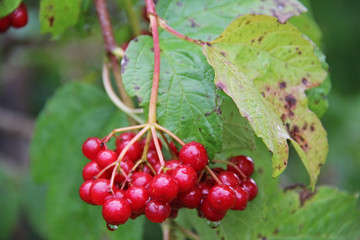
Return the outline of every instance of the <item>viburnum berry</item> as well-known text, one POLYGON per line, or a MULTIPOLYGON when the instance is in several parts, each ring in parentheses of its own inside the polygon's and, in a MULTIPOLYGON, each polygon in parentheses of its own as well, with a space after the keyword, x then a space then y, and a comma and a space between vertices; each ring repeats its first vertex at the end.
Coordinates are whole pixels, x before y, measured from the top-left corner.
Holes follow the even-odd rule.
POLYGON ((239 186, 241 181, 240 181, 239 177, 233 172, 231 171, 224 171, 220 173, 218 177, 220 181, 224 184, 234 188, 234 187, 239 186))
MULTIPOLYGON (((90 161, 85 165, 83 169, 82 174, 84 180, 88 180, 92 179, 98 175, 101 171, 101 169, 99 165, 96 161, 90 161)), ((105 171, 100 177, 101 178, 109 179, 112 176, 108 173, 110 172, 105 171)))
MULTIPOLYGON (((139 159, 140 159, 142 153, 140 143, 137 141, 135 141, 129 148, 125 154, 126 157, 130 160, 134 162, 139 159)), ((116 147, 116 151, 119 155, 125 147, 129 144, 131 140, 124 140, 126 141, 122 141, 121 144, 117 145, 116 147)))
POLYGON ((127 133, 123 133, 117 137, 116 142, 116 146, 121 144, 124 141, 130 140, 136 136, 137 135, 131 132, 125 132, 127 133))
POLYGON ((171 209, 169 203, 167 202, 155 200, 151 200, 146 204, 145 211, 145 216, 151 221, 156 223, 160 223, 166 220, 169 216, 171 212, 171 209))
POLYGON ((210 221, 212 221, 216 222, 222 220, 225 216, 227 212, 225 211, 219 211, 214 209, 210 206, 209 201, 206 197, 201 204, 200 209, 201 212, 204 217, 210 221))
POLYGON ((90 195, 90 190, 92 183, 93 185, 94 180, 87 180, 83 182, 79 189, 79 194, 81 199, 85 202, 90 204, 94 204, 90 195))
MULTIPOLYGON (((134 163, 133 162, 126 159, 123 159, 120 163, 120 167, 125 174, 128 175, 133 167, 134 167, 134 163)), ((125 180, 125 176, 120 172, 115 175, 115 182, 117 183, 121 183, 125 180)), ((112 171, 113 168, 109 169, 112 171)))
POLYGON ((178 198, 178 199, 182 205, 183 205, 187 208, 191 209, 199 207, 202 199, 202 195, 201 191, 198 187, 194 186, 190 191, 186 192, 179 193, 178 198))
POLYGON ((132 186, 143 187, 147 187, 152 179, 153 178, 149 173, 143 172, 135 172, 132 176, 131 180, 131 184, 132 186))
MULTIPOLYGON (((254 165, 253 160, 249 157, 242 155, 238 156, 236 156, 231 158, 230 161, 231 162, 235 164, 248 178, 251 176, 254 171, 254 165)), ((241 174, 239 174, 237 170, 232 165, 228 165, 227 168, 228 170, 238 174, 239 177, 242 178, 241 174)))
POLYGON ((14 28, 19 28, 23 27, 27 24, 28 20, 28 17, 26 5, 23 3, 21 3, 15 11, 10 14, 10 18, 11 24, 14 28))
POLYGON ((176 180, 179 188, 179 192, 186 192, 192 189, 196 183, 197 181, 197 175, 195 171, 192 167, 185 165, 180 165, 174 169, 171 176, 176 180))
POLYGON ((237 210, 244 210, 246 208, 249 197, 248 192, 241 187, 239 186, 238 186, 234 188, 234 193, 235 191, 236 197, 235 206, 230 209, 237 210))
POLYGON ((110 188, 110 181, 107 179, 96 179, 92 184, 90 188, 90 194, 92 202, 97 205, 103 205, 106 198, 109 196, 113 195, 110 188))
POLYGON ((4 16, 6 17, 0 18, 0 33, 6 32, 9 28, 11 24, 10 17, 8 16, 4 16))
POLYGON ((96 159, 96 161, 100 167, 101 168, 103 169, 104 168, 116 161, 118 156, 114 151, 107 149, 106 150, 102 150, 98 152, 96 159))
POLYGON ((179 160, 183 163, 191 166, 197 171, 204 169, 208 162, 208 158, 207 153, 205 147, 201 144, 197 142, 192 141, 192 142, 185 144, 181 149, 179 153, 179 160))
POLYGON ((236 200, 236 195, 233 189, 230 187, 226 185, 217 185, 213 187, 212 187, 209 192, 207 198, 211 207, 215 210, 220 211, 226 211, 231 208, 234 207, 236 200))
POLYGON ((167 174, 172 175, 174 169, 182 164, 179 160, 170 160, 166 162, 165 165, 165 170, 167 174))
POLYGON ((96 137, 90 137, 83 143, 82 147, 82 151, 85 157, 86 157, 91 160, 95 160, 99 151, 103 149, 101 145, 102 142, 101 139, 100 139, 96 137))
POLYGON ((133 213, 140 213, 144 212, 145 208, 145 204, 147 203, 150 198, 150 195, 148 191, 145 187, 140 187, 135 186, 128 188, 126 192, 126 199, 130 202, 131 206, 131 209, 133 213))
POLYGON ((170 202, 176 198, 178 194, 178 185, 174 178, 169 175, 169 174, 164 173, 154 176, 153 178, 149 185, 149 188, 150 194, 153 199, 163 201, 170 202))
POLYGON ((123 224, 130 218, 131 214, 131 207, 129 202, 125 199, 113 198, 108 198, 104 203, 102 209, 102 215, 104 219, 108 224, 117 225, 123 224))
POLYGON ((242 181, 241 186, 243 188, 248 192, 249 196, 249 201, 253 200, 257 195, 258 191, 258 188, 254 180, 252 179, 247 179, 242 181))

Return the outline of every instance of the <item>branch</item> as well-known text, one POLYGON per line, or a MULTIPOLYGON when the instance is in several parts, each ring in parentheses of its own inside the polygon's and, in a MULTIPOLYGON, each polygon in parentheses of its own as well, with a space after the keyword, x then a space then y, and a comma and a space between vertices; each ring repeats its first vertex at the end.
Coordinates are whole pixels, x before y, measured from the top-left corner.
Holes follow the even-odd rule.
MULTIPOLYGON (((127 94, 124 88, 122 81, 121 73, 120 64, 116 56, 122 54, 119 54, 119 48, 116 43, 113 32, 106 4, 106 0, 95 0, 95 5, 99 20, 105 45, 105 48, 109 58, 112 65, 113 74, 117 84, 120 95, 123 101, 128 107, 133 108, 133 103, 131 99, 127 94)), ((136 123, 131 119, 128 121, 133 125, 136 123)))

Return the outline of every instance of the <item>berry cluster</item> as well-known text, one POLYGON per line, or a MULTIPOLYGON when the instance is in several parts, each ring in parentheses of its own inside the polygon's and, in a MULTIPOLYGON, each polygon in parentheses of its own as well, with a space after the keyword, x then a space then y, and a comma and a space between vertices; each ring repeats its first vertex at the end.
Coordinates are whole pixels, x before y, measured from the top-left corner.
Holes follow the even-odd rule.
MULTIPOLYGON (((208 159, 206 150, 202 144, 195 142, 186 143, 179 151, 172 142, 168 145, 171 152, 179 159, 167 160, 162 168, 153 138, 149 143, 146 157, 142 156, 146 142, 146 138, 133 142, 135 134, 128 132, 116 137, 116 150, 109 150, 101 139, 95 137, 87 138, 82 147, 83 154, 91 161, 84 166, 82 174, 84 181, 79 190, 80 198, 89 204, 102 206, 102 215, 109 226, 124 224, 129 218, 133 219, 143 214, 152 222, 160 223, 167 219, 176 217, 180 208, 198 209, 200 217, 204 217, 211 221, 220 221, 229 209, 238 210, 244 210, 248 201, 253 199, 257 194, 257 187, 254 181, 249 178, 254 170, 254 164, 250 158, 243 156, 233 157, 228 163, 227 170, 219 168, 210 169, 207 165, 208 159), (124 148, 128 149, 119 163, 119 154, 123 152, 124 148)), ((159 140, 157 146, 162 148, 162 144, 159 140)))
POLYGON ((7 31, 10 27, 11 26, 15 28, 20 28, 24 27, 27 23, 28 21, 28 17, 26 5, 23 3, 21 3, 18 7, 18 8, 8 15, 2 18, 0 18, 0 33, 3 33, 7 31))

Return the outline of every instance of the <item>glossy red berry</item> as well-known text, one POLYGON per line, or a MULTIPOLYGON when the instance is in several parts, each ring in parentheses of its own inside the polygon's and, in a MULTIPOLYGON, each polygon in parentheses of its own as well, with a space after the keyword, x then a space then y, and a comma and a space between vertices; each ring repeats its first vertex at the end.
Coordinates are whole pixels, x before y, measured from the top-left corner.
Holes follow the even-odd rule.
POLYGON ((131 209, 133 213, 140 213, 144 212, 145 208, 145 204, 149 201, 150 197, 150 195, 148 191, 145 187, 131 187, 127 189, 126 194, 126 199, 130 202, 131 206, 131 209))
MULTIPOLYGON (((149 150, 156 150, 155 143, 153 139, 154 138, 151 138, 149 146, 149 150)), ((146 143, 146 138, 144 138, 140 140, 140 144, 142 148, 143 149, 146 143)), ((159 138, 158 137, 158 141, 160 148, 161 150, 162 148, 162 144, 159 138)))
POLYGON ((117 225, 123 224, 128 220, 131 215, 131 207, 129 202, 125 199, 114 198, 110 198, 105 201, 102 210, 102 214, 104 219, 108 224, 117 225))
POLYGON ((99 151, 103 149, 103 147, 101 147, 101 143, 102 143, 101 139, 100 139, 96 137, 90 137, 83 143, 82 147, 82 151, 85 157, 86 157, 91 160, 95 160, 99 151))
POLYGON ((157 152, 154 150, 149 150, 147 154, 147 159, 149 163, 153 166, 158 165, 156 164, 160 164, 159 158, 157 152))
MULTIPOLYGON (((140 143, 137 141, 135 141, 129 148, 126 153, 125 156, 125 157, 134 162, 140 159, 142 153, 140 143)), ((122 141, 120 145, 117 145, 116 150, 116 151, 119 155, 125 147, 130 143, 130 140, 124 140, 126 141, 122 141)))
POLYGON ((197 175, 195 171, 192 167, 185 165, 180 165, 173 170, 172 177, 177 181, 179 189, 179 192, 186 192, 191 190, 195 185, 197 181, 197 175))
POLYGON ((218 177, 221 182, 226 185, 233 187, 233 188, 240 185, 241 182, 239 178, 234 172, 230 171, 224 171, 220 173, 218 177))
POLYGON ((183 163, 191 166, 197 171, 204 169, 208 162, 208 158, 207 153, 205 147, 201 144, 197 142, 192 142, 185 144, 181 149, 179 155, 179 160, 183 163))
POLYGON ((226 185, 216 185, 210 189, 209 193, 207 197, 209 201, 210 206, 215 210, 220 211, 226 211, 231 208, 234 207, 236 199, 236 195, 233 189, 230 187, 226 185))
POLYGON ((149 188, 150 194, 153 199, 163 201, 170 202, 176 198, 178 193, 178 185, 174 178, 169 175, 165 173, 155 175, 149 185, 149 188))
POLYGON ((210 184, 205 182, 201 182, 197 185, 198 187, 201 191, 202 196, 205 197, 207 196, 210 190, 210 189, 214 186, 210 184))
POLYGON ((101 169, 102 169, 113 163, 117 160, 118 155, 113 151, 108 149, 104 150, 102 150, 97 154, 96 161, 99 165, 101 169))
POLYGON ((93 203, 97 205, 103 205, 106 198, 112 195, 113 195, 110 190, 110 181, 107 179, 98 179, 94 181, 90 189, 90 195, 93 203))
POLYGON ((79 194, 81 199, 85 202, 91 204, 93 204, 93 202, 90 195, 90 188, 94 181, 92 180, 88 180, 83 182, 79 189, 79 194))
POLYGON ((244 210, 246 208, 249 197, 248 192, 241 187, 239 186, 234 188, 234 191, 236 195, 236 199, 235 206, 231 209, 236 210, 244 210))
POLYGON ((145 211, 145 216, 151 221, 156 223, 160 223, 166 220, 169 216, 171 212, 171 210, 170 206, 168 202, 164 202, 156 200, 151 200, 146 204, 145 211))
POLYGON ((191 189, 191 190, 187 192, 179 193, 178 198, 178 199, 182 205, 190 209, 193 209, 199 207, 201 202, 202 196, 201 190, 197 187, 196 186, 191 189))
MULTIPOLYGON (((131 161, 124 159, 120 162, 120 167, 123 172, 127 175, 129 174, 131 170, 134 166, 134 163, 131 161)), ((115 182, 118 183, 122 183, 125 179, 124 175, 120 172, 115 175, 115 182)), ((111 172, 112 170, 114 168, 111 168, 111 172)))
MULTIPOLYGON (((92 179, 98 175, 101 171, 101 169, 97 162, 95 161, 90 161, 85 165, 83 169, 82 174, 84 180, 88 180, 92 179)), ((101 178, 109 179, 112 176, 108 173, 110 172, 105 171, 100 177, 101 178)))
POLYGON ((225 216, 226 215, 226 211, 218 211, 214 209, 210 206, 209 201, 206 197, 201 204, 200 209, 201 213, 204 217, 210 221, 214 221, 215 222, 222 220, 225 216))
POLYGON ((258 188, 254 180, 252 179, 247 179, 242 181, 241 186, 243 188, 248 192, 249 196, 249 201, 253 200, 257 195, 258 191, 258 188))
POLYGON ((6 17, 0 18, 0 33, 6 32, 10 26, 11 24, 10 17, 8 16, 4 16, 6 17))
POLYGON ((23 3, 21 3, 15 11, 10 14, 11 25, 15 28, 19 28, 23 27, 27 24, 28 20, 28 17, 26 5, 23 3))
POLYGON ((166 173, 170 175, 172 175, 174 169, 182 164, 179 160, 168 160, 170 161, 166 161, 165 164, 166 173))
POLYGON ((149 173, 143 172, 136 172, 132 175, 131 182, 132 186, 143 187, 147 187, 152 179, 153 178, 149 173))
POLYGON ((119 145, 124 141, 130 140, 136 136, 136 134, 132 132, 125 132, 127 133, 123 133, 118 136, 116 140, 116 145, 119 145))
MULTIPOLYGON (((235 163, 238 168, 248 177, 250 177, 254 171, 254 165, 253 160, 249 157, 242 155, 239 156, 231 157, 230 162, 235 163)), ((242 178, 241 174, 231 165, 228 165, 227 168, 228 170, 233 172, 237 174, 240 178, 242 178)))

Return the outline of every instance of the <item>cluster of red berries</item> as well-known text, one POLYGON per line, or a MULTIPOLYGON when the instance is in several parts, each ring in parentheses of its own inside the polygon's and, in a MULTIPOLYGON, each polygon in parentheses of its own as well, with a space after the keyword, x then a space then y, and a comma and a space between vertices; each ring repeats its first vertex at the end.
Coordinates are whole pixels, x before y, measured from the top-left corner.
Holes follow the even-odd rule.
POLYGON ((8 15, 2 18, 0 18, 0 33, 6 32, 10 27, 11 26, 15 28, 20 28, 24 27, 27 23, 28 21, 28 17, 26 5, 23 3, 21 3, 18 7, 18 8, 8 15))
MULTIPOLYGON (((208 159, 206 150, 202 144, 195 142, 191 142, 183 146, 179 152, 173 143, 169 143, 169 149, 180 159, 165 161, 165 165, 162 169, 153 139, 150 143, 146 161, 142 161, 142 153, 146 142, 146 138, 134 142, 125 154, 120 163, 120 167, 114 170, 114 165, 123 149, 128 145, 135 134, 128 132, 117 136, 115 151, 108 149, 101 139, 95 137, 87 138, 82 147, 83 154, 91 161, 84 166, 82 174, 84 181, 79 190, 81 199, 90 204, 102 206, 102 214, 108 226, 124 224, 129 218, 133 219, 143 214, 152 222, 160 223, 167 219, 176 217, 180 208, 198 209, 200 217, 204 217, 211 221, 220 221, 229 209, 238 210, 245 210, 248 201, 253 199, 257 194, 257 187, 254 181, 248 177, 254 172, 254 164, 250 158, 243 156, 238 156, 231 158, 227 169, 215 168, 211 169, 207 167, 208 159), (204 174, 206 169, 210 174, 204 174)), ((159 140, 160 149, 163 146, 159 140)))

